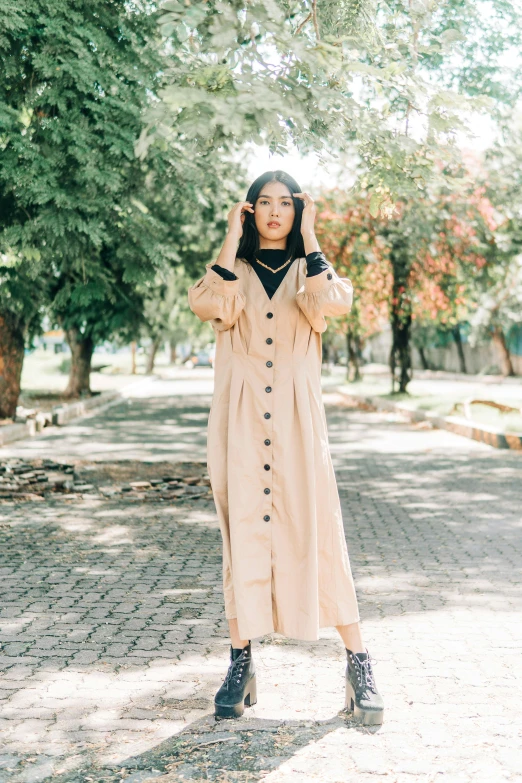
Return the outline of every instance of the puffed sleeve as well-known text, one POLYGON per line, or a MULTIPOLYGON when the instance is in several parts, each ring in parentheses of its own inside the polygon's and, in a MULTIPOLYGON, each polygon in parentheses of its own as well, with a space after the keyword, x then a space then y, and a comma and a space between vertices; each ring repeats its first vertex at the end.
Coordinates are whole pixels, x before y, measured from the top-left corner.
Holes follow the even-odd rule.
POLYGON ((340 316, 350 312, 353 300, 353 286, 349 279, 338 276, 333 267, 329 267, 319 274, 305 278, 304 284, 298 291, 296 297, 297 303, 314 330, 321 333, 325 331, 327 327, 325 316, 340 316))
POLYGON ((211 321, 212 326, 218 331, 223 331, 232 327, 236 322, 246 303, 245 294, 239 289, 240 283, 239 278, 232 280, 225 280, 213 269, 211 263, 206 265, 206 274, 194 283, 188 290, 188 299, 190 308, 195 315, 199 317, 201 321, 211 321))

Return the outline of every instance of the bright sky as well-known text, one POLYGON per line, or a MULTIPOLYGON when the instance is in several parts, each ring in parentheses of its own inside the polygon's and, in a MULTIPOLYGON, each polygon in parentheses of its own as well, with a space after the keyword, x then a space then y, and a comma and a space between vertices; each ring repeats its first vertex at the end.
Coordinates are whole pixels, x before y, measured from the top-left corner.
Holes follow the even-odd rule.
POLYGON ((303 189, 319 189, 323 186, 332 186, 333 167, 322 167, 316 155, 303 156, 296 151, 285 156, 271 156, 267 147, 256 146, 251 153, 247 168, 251 181, 266 171, 271 170, 282 169, 294 177, 303 189))

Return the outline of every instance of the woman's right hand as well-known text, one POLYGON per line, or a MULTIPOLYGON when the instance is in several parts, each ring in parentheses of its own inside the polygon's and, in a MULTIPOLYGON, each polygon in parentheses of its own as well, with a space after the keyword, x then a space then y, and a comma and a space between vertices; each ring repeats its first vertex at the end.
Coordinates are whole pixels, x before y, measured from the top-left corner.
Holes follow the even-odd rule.
POLYGON ((235 204, 228 214, 228 232, 240 238, 242 234, 243 228, 242 228, 245 217, 244 212, 247 211, 254 213, 254 209, 251 203, 246 201, 242 201, 235 204))

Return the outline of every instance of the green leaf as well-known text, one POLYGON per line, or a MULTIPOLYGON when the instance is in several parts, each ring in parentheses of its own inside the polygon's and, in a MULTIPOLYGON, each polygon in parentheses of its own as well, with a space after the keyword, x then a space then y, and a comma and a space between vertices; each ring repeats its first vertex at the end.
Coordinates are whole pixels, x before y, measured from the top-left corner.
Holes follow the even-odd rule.
POLYGON ((23 106, 20 112, 19 117, 20 122, 24 127, 28 128, 31 124, 34 111, 32 108, 28 108, 27 106, 23 106))
POLYGON ((172 34, 176 28, 176 24, 170 21, 160 25, 160 29, 161 33, 164 37, 168 37, 172 35, 172 34))
POLYGON ((374 191, 371 196, 369 206, 369 212, 373 218, 377 218, 379 214, 380 205, 382 202, 382 195, 374 191))
POLYGON ((182 42, 186 41, 189 37, 189 33, 185 25, 183 24, 178 24, 175 28, 176 35, 179 41, 182 42))
POLYGON ((429 114, 429 123, 430 127, 437 131, 442 132, 451 129, 451 123, 445 118, 439 114, 433 112, 429 114))
POLYGON ((449 44, 453 43, 457 41, 461 41, 465 38, 459 29, 451 28, 446 30, 441 33, 440 38, 444 44, 449 44))
POLYGON ((32 247, 25 247, 22 251, 23 255, 27 261, 40 261, 41 257, 41 253, 39 249, 32 247))
POLYGON ((148 214, 150 210, 145 206, 142 202, 135 198, 131 198, 130 200, 132 204, 138 208, 143 214, 148 214))
POLYGON ((217 49, 225 49, 233 46, 237 41, 237 31, 233 27, 221 29, 212 35, 211 40, 211 47, 217 49))
POLYGON ((160 11, 171 11, 180 13, 184 11, 185 9, 184 3, 179 0, 166 0, 166 2, 162 3, 160 7, 160 11))

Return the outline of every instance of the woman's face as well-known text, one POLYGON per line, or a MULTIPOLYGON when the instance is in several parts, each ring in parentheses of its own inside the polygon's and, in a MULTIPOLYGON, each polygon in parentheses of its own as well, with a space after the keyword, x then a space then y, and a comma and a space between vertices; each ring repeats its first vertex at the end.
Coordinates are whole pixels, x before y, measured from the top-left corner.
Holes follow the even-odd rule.
POLYGON ((282 242, 290 233, 292 228, 295 214, 294 203, 290 191, 286 185, 277 181, 272 181, 263 186, 254 206, 254 215, 256 227, 261 240, 265 240, 261 246, 269 247, 273 246, 286 247, 282 242))

